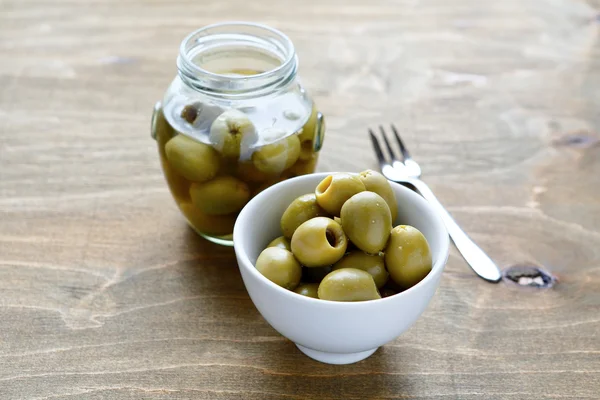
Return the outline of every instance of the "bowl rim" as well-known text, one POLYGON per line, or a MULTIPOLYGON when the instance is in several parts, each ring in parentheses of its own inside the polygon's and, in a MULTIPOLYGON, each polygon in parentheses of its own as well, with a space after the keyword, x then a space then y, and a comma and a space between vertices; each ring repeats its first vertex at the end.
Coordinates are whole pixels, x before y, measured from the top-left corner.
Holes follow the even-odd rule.
POLYGON ((354 172, 319 172, 290 178, 272 185, 251 199, 241 211, 236 220, 233 233, 234 250, 238 259, 238 268, 243 268, 263 282, 269 287, 287 296, 291 296, 299 301, 306 301, 310 303, 339 308, 367 306, 371 304, 380 304, 384 302, 397 301, 411 293, 419 290, 437 275, 438 269, 441 275, 449 257, 449 236, 445 225, 441 217, 435 210, 432 205, 419 194, 396 182, 387 180, 392 185, 406 192, 409 196, 418 196, 430 210, 433 218, 442 229, 439 233, 439 238, 441 242, 439 257, 433 265, 431 270, 422 280, 412 287, 394 295, 383 298, 365 301, 345 302, 317 299, 301 295, 278 285, 268 279, 259 272, 249 258, 247 252, 243 249, 247 239, 241 234, 243 220, 247 218, 250 209, 249 205, 261 203, 273 192, 284 186, 292 186, 298 182, 319 177, 323 178, 334 173, 347 173, 357 175, 359 174, 354 172))

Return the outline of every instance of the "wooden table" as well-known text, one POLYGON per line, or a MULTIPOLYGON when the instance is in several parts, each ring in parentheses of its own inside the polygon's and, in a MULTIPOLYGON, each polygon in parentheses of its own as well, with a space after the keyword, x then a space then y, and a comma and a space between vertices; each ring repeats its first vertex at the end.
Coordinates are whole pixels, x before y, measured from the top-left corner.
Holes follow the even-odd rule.
POLYGON ((141 1, 0 0, 0 399, 334 399, 394 398, 469 399, 600 398, 600 62, 598 0, 404 1, 317 0, 302 4, 291 1, 141 1), (151 109, 176 73, 175 60, 181 38, 199 26, 228 19, 254 20, 282 28, 296 44, 303 80, 327 117, 328 133, 318 170, 360 170, 377 166, 365 128, 394 121, 424 168, 424 177, 462 226, 503 267, 524 263, 543 266, 560 278, 553 290, 522 289, 505 283, 489 284, 476 277, 453 248, 441 285, 428 310, 411 330, 361 363, 345 366, 323 365, 307 358, 262 319, 244 290, 232 250, 203 241, 187 227, 166 190, 149 127, 151 109))

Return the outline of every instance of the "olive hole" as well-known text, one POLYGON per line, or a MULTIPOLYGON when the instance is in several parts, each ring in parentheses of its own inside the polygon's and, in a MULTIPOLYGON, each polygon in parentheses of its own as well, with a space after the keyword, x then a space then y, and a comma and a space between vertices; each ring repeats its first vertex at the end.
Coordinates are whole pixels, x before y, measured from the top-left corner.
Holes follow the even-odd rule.
POLYGON ((320 194, 324 193, 329 187, 331 184, 333 177, 330 175, 328 176, 320 182, 316 189, 316 192, 320 194))
POLYGON ((334 231, 328 228, 325 233, 326 239, 328 243, 329 243, 331 247, 336 247, 337 243, 337 236, 334 231))

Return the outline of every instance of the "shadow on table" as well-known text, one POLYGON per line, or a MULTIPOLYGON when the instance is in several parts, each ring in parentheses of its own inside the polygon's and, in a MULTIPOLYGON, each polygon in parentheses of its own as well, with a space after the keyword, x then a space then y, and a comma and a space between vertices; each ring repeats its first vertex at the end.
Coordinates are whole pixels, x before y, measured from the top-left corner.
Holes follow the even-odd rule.
POLYGON ((286 340, 276 344, 272 343, 269 347, 269 351, 256 356, 252 360, 252 365, 264 365, 265 371, 258 378, 257 386, 268 388, 268 392, 276 394, 293 393, 300 398, 313 399, 333 398, 348 399, 384 398, 397 398, 408 397, 415 394, 414 390, 419 376, 411 372, 411 366, 404 363, 402 352, 410 349, 401 350, 383 347, 379 349, 370 357, 355 364, 343 365, 329 365, 312 360, 300 352, 292 342, 286 340))
POLYGON ((186 247, 189 252, 195 256, 189 264, 191 283, 202 284, 198 287, 218 289, 221 290, 229 288, 242 289, 245 291, 238 268, 233 247, 224 246, 213 243, 201 237, 193 229, 188 228, 183 238, 186 247))
POLYGON ((223 318, 231 318, 244 320, 260 318, 247 293, 238 268, 233 248, 215 244, 201 237, 189 228, 183 237, 186 253, 191 256, 188 260, 181 262, 181 284, 183 288, 190 296, 195 297, 194 301, 202 312, 218 315, 223 318))

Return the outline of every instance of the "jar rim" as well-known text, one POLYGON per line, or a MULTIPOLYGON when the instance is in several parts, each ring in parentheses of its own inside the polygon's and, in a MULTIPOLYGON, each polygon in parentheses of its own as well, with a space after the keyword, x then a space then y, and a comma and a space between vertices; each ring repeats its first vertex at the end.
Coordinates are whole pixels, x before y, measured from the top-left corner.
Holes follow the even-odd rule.
POLYGON ((245 82, 249 83, 263 80, 275 77, 288 71, 296 69, 296 55, 294 45, 289 37, 279 30, 266 25, 259 23, 239 21, 230 21, 211 24, 202 27, 192 32, 185 37, 181 43, 179 54, 179 59, 183 61, 187 70, 199 74, 211 80, 219 80, 225 78, 231 82, 245 82), (210 71, 197 64, 190 55, 190 51, 193 47, 200 37, 209 36, 217 33, 210 30, 229 28, 249 28, 261 30, 267 34, 271 34, 283 47, 284 57, 280 64, 266 71, 251 75, 242 75, 238 76, 226 74, 222 74, 210 71))

